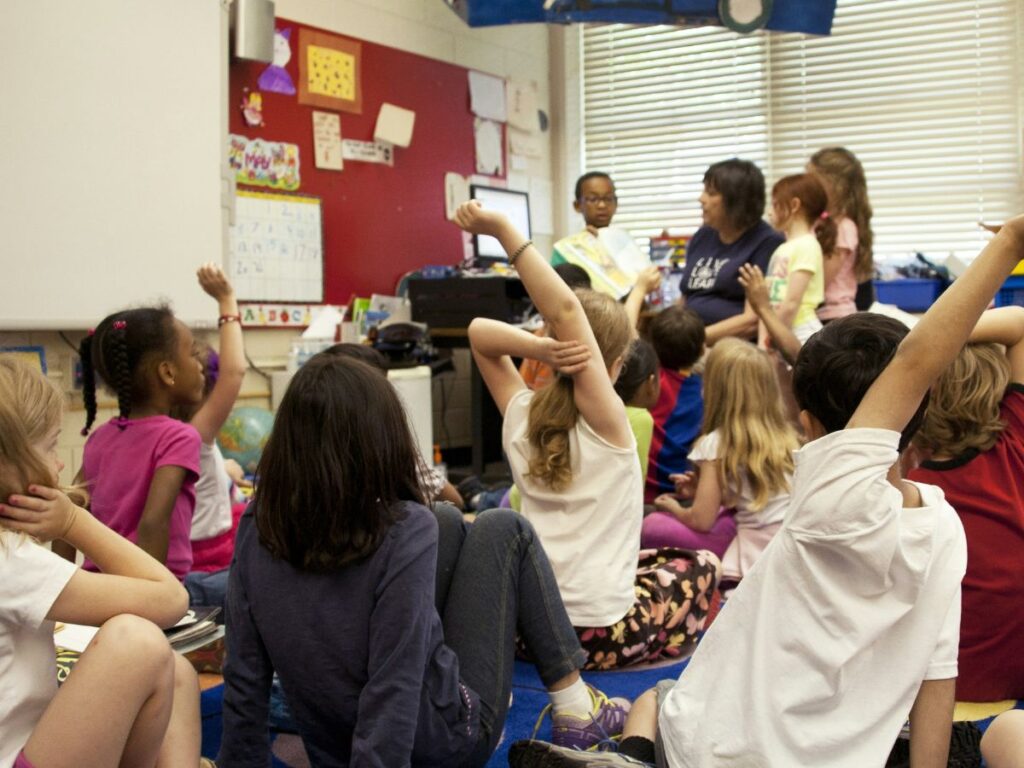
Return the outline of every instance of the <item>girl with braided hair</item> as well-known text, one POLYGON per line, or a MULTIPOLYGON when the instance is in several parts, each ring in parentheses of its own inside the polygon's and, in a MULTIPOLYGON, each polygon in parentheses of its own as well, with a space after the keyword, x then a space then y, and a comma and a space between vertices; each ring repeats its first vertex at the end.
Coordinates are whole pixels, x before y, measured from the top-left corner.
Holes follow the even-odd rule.
MULTIPOLYGON (((198 404, 203 398, 204 375, 191 331, 165 306, 122 310, 107 317, 81 343, 86 421, 82 434, 88 434, 97 416, 96 383, 98 377, 117 398, 118 414, 94 430, 85 444, 80 479, 86 484, 92 497, 91 512, 95 517, 164 564, 180 580, 184 581, 192 566, 190 529, 195 503, 195 486, 200 470, 200 435, 194 426, 170 417, 172 409, 198 404)), ((96 565, 86 558, 85 569, 96 570, 96 565)), ((60 547, 65 557, 74 554, 60 547)))

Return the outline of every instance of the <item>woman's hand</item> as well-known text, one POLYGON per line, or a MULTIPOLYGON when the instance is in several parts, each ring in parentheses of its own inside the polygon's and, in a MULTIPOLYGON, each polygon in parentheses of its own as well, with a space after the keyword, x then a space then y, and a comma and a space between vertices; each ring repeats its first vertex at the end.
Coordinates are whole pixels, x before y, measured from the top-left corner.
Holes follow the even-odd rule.
POLYGON ((203 265, 197 271, 198 281, 204 292, 219 302, 224 299, 233 295, 233 289, 221 267, 212 262, 203 265))
POLYGON ((34 485, 28 489, 30 495, 20 494, 12 494, 6 504, 0 504, 0 516, 5 526, 11 530, 28 534, 43 542, 66 538, 79 513, 88 514, 75 505, 63 492, 53 488, 34 485))
POLYGON ((757 265, 745 264, 740 267, 738 281, 745 291, 747 299, 752 309, 759 315, 766 307, 770 306, 770 298, 767 284, 761 270, 757 265))
POLYGON ((462 229, 473 234, 488 235, 498 237, 502 230, 509 225, 509 220, 503 213, 485 209, 478 200, 471 200, 458 207, 455 214, 454 221, 462 229))
POLYGON ((591 351, 585 344, 575 341, 559 341, 550 337, 537 337, 539 353, 538 359, 560 373, 571 376, 584 370, 591 357, 591 351))

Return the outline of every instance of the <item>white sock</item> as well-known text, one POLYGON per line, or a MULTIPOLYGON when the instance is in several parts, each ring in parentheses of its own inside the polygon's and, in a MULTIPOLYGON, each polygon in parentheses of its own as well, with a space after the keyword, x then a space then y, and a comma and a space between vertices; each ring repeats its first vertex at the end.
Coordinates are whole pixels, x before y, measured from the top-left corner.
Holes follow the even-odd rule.
POLYGON ((548 693, 554 714, 570 714, 582 717, 589 715, 593 707, 590 692, 582 678, 578 679, 568 687, 557 691, 548 691, 548 693))

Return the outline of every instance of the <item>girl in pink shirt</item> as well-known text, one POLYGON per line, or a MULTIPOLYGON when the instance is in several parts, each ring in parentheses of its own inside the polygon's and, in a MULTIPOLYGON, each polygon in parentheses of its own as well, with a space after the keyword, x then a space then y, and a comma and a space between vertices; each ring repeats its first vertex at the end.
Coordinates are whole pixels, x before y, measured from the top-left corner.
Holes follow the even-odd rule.
MULTIPOLYGON (((96 382, 97 374, 116 396, 119 414, 96 429, 86 442, 80 479, 85 482, 92 497, 91 510, 96 518, 165 564, 178 579, 184 581, 192 566, 190 531, 195 502, 195 484, 199 474, 200 436, 195 427, 170 417, 173 408, 194 406, 202 401, 204 378, 192 333, 166 306, 121 311, 108 316, 81 343, 80 354, 83 365, 83 393, 87 418, 83 434, 87 434, 96 416, 96 382)), ((87 560, 85 568, 95 570, 95 564, 87 560)))
POLYGON ((874 272, 872 251, 873 235, 870 223, 873 212, 868 197, 864 170, 859 160, 847 149, 840 147, 830 147, 819 150, 809 160, 806 170, 820 179, 828 195, 828 213, 837 225, 836 245, 832 251, 824 254, 825 302, 818 310, 818 318, 824 322, 868 309, 873 301, 874 294, 871 280, 874 272))

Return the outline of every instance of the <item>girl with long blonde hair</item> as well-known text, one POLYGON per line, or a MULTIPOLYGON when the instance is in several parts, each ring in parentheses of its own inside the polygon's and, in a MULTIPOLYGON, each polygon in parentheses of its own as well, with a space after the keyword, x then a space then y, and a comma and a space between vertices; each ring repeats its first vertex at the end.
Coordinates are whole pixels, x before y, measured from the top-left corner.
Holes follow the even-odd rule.
POLYGON ((775 369, 767 353, 740 339, 726 339, 715 345, 707 357, 704 381, 704 424, 701 437, 694 445, 690 457, 697 467, 696 472, 675 476, 678 496, 692 498, 692 506, 683 506, 677 497, 667 493, 654 500, 657 508, 672 515, 678 523, 680 537, 692 531, 709 531, 722 507, 734 508, 738 532, 724 555, 722 566, 723 581, 739 582, 780 527, 788 504, 793 464, 792 453, 798 446, 797 436, 786 415, 775 369))
POLYGON ((0 768, 43 768, 54 765, 200 765, 199 692, 196 675, 187 661, 173 652, 160 628, 174 625, 187 610, 187 592, 166 568, 135 545, 103 525, 81 506, 85 494, 58 489, 58 474, 63 468, 57 449, 64 397, 39 371, 12 357, 0 355, 0 672, 5 694, 0 700, 0 768), (62 687, 58 691, 55 666, 54 628, 57 620, 100 627, 62 687), (69 543, 95 562, 102 573, 85 572, 42 545, 57 540, 69 543))
POLYGON ((567 612, 588 656, 588 668, 608 668, 683 654, 697 639, 717 578, 717 559, 711 553, 640 551, 640 532, 643 515, 643 475, 624 403, 612 387, 622 369, 634 331, 624 308, 605 294, 570 290, 536 249, 502 216, 470 202, 460 208, 455 220, 466 231, 494 236, 501 242, 529 294, 551 330, 551 337, 541 338, 495 320, 476 318, 469 327, 470 344, 479 370, 504 418, 503 446, 522 499, 522 514, 533 523, 548 555, 567 612), (527 388, 512 362, 512 356, 543 360, 560 372, 554 382, 536 393, 527 388))

